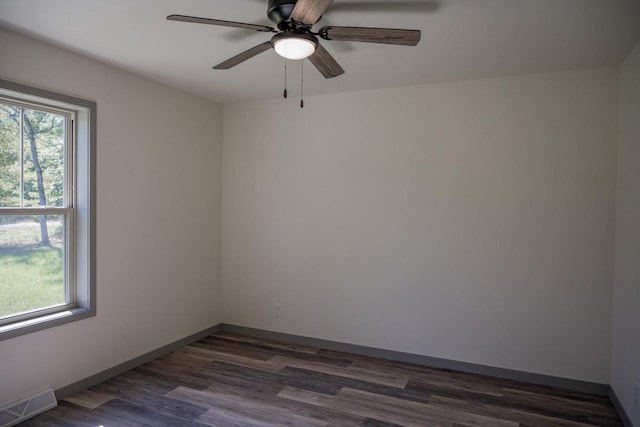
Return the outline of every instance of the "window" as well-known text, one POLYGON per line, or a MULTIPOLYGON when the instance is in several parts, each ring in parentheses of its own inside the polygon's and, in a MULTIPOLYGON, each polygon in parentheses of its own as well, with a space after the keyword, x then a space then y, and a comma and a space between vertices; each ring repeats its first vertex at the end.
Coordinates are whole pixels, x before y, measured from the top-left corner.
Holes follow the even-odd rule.
POLYGON ((0 340, 95 315, 95 190, 95 103, 6 81, 0 79, 0 340))

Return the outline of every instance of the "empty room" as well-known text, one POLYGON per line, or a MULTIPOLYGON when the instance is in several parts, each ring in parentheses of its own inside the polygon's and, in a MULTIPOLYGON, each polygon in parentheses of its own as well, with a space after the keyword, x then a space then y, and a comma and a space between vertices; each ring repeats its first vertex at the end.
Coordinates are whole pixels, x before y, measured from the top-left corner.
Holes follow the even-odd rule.
POLYGON ((0 426, 449 426, 640 426, 640 1, 631 0, 0 0, 0 426))

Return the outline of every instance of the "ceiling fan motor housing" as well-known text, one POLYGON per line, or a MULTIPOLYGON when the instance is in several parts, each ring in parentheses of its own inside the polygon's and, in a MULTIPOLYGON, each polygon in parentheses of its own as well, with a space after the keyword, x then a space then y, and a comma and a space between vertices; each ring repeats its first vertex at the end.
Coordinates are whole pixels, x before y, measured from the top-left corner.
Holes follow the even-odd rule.
POLYGON ((269 19, 273 22, 277 24, 289 20, 291 14, 296 4, 297 0, 269 0, 267 12, 269 19))

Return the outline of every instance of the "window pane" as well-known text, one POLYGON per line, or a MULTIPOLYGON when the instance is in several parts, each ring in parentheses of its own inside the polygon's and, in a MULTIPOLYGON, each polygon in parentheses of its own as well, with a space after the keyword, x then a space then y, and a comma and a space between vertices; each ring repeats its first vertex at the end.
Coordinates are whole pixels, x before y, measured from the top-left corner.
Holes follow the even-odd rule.
POLYGON ((24 312, 66 303, 66 295, 64 281, 64 215, 19 216, 15 215, 1 215, 0 220, 0 318, 24 312))
POLYGON ((20 207, 20 202, 20 109, 16 107, 0 103, 0 207, 20 207))
POLYGON ((64 160, 65 116, 57 114, 29 109, 24 109, 23 141, 24 147, 24 206, 28 207, 35 206, 63 206, 64 160))

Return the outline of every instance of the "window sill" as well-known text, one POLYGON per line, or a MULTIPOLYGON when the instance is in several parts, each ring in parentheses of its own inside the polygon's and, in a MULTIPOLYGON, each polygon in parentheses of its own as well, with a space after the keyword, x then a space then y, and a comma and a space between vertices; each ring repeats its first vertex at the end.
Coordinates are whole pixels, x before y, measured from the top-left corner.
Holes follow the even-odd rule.
POLYGON ((26 334, 50 328, 90 317, 95 316, 95 312, 87 308, 73 308, 75 309, 66 310, 9 324, 0 326, 0 341, 5 340, 26 334))

